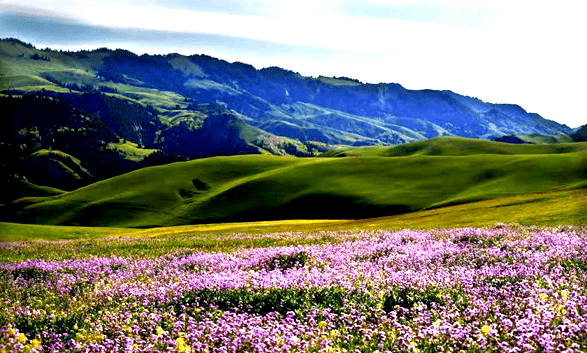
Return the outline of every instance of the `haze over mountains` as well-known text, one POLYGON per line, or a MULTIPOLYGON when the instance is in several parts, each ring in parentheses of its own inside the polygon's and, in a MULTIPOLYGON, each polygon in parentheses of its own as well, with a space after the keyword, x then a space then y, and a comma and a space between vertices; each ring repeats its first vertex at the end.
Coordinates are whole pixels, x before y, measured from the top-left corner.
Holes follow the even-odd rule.
POLYGON ((349 78, 305 77, 282 68, 272 67, 258 70, 244 63, 231 63, 204 55, 137 55, 125 50, 98 49, 93 51, 61 52, 48 49, 41 50, 15 39, 0 40, 1 109, 13 118, 1 121, 4 174, 21 174, 43 185, 71 189, 142 167, 181 160, 222 155, 265 153, 280 155, 313 156, 339 146, 394 145, 442 136, 456 136, 489 139, 511 134, 559 136, 573 133, 569 127, 527 112, 517 105, 488 103, 449 91, 409 90, 398 84, 365 84, 349 78))

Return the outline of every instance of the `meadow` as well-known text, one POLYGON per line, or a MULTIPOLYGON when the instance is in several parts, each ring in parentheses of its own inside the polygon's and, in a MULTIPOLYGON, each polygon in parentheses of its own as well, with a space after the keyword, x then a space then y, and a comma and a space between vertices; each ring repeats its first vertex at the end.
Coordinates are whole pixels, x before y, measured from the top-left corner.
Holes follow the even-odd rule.
POLYGON ((420 230, 274 233, 256 234, 236 233, 217 237, 226 241, 213 249, 199 250, 190 246, 171 248, 163 254, 158 243, 175 241, 173 237, 120 236, 95 240, 103 245, 91 253, 79 251, 85 245, 82 240, 36 241, 36 254, 28 254, 26 260, 8 256, 30 251, 31 242, 5 242, 0 247, 4 259, 0 264, 0 351, 142 352, 163 351, 188 352, 313 352, 375 351, 408 352, 464 351, 477 352, 499 351, 518 352, 577 352, 587 350, 587 228, 580 226, 544 227, 498 224, 491 227, 420 230), (143 251, 128 250, 139 244, 143 251), (267 239, 264 246, 258 239, 267 239))
MULTIPOLYGON (((566 153, 520 154, 506 155, 498 154, 454 155, 453 151, 438 155, 412 155, 396 157, 370 156, 350 156, 343 158, 293 158, 265 155, 249 155, 207 158, 146 168, 95 183, 68 193, 51 196, 23 198, 5 208, 3 221, 55 225, 146 228, 195 224, 306 219, 364 219, 402 214, 479 201, 526 195, 573 190, 585 190, 587 170, 587 150, 566 153)), ((452 138, 446 142, 456 141, 463 146, 479 140, 452 138)), ((502 147, 503 143, 490 143, 489 146, 502 147)), ((579 149, 587 145, 582 143, 574 146, 579 149)), ((515 153, 517 148, 509 147, 515 153)))
MULTIPOLYGON (((266 155, 240 155, 199 159, 144 168, 68 191, 19 180, 12 184, 19 191, 0 210, 0 352, 534 352, 587 352, 587 143, 570 143, 571 136, 522 135, 527 144, 517 145, 484 140, 444 136, 401 145, 356 147, 342 146, 305 159, 266 155)), ((111 53, 106 50, 78 53, 43 51, 9 42, 0 43, 1 95, 39 93, 56 96, 93 94, 121 116, 143 119, 144 108, 156 116, 158 140, 165 130, 185 125, 190 132, 201 127, 214 105, 204 109, 184 95, 126 77, 123 83, 101 78, 98 69, 111 53)), ((282 106, 266 105, 276 117, 286 114, 325 126, 338 119, 368 135, 384 126, 369 119, 301 102, 282 106)), ((286 154, 285 147, 307 148, 297 140, 273 136, 237 120, 240 140, 264 153, 286 154)), ((102 147, 138 164, 157 151, 129 139, 116 138, 102 147)), ((178 84, 203 94, 209 91, 242 94, 231 86, 206 79, 192 79, 178 84)), ((330 87, 361 86, 359 82, 343 78, 320 77, 314 80, 330 87)), ((169 61, 175 71, 206 76, 198 65, 186 66, 180 57, 169 61)), ((82 160, 50 148, 34 152, 69 158, 80 168, 82 160)), ((412 140, 405 128, 396 137, 412 140)), ((360 138, 346 131, 345 138, 360 138)))

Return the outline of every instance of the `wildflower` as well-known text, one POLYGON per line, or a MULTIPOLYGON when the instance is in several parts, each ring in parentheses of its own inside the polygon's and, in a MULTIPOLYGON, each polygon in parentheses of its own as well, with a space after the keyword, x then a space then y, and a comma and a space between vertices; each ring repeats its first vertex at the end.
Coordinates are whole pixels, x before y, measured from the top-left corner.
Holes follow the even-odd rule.
POLYGON ((41 344, 41 342, 39 340, 35 339, 34 338, 31 342, 31 343, 34 349, 35 348, 36 348, 40 346, 41 344))
POLYGON ((19 333, 19 334, 16 339, 18 342, 23 343, 27 341, 26 335, 23 333, 19 333))
POLYGON ((548 295, 546 293, 542 293, 538 295, 539 298, 543 300, 546 299, 547 299, 548 295))
POLYGON ((179 337, 176 341, 177 347, 178 352, 184 352, 188 353, 191 352, 191 348, 187 345, 186 346, 185 341, 183 337, 179 337))
POLYGON ((486 325, 484 325, 481 329, 482 334, 486 335, 486 334, 490 332, 491 329, 490 326, 486 325))

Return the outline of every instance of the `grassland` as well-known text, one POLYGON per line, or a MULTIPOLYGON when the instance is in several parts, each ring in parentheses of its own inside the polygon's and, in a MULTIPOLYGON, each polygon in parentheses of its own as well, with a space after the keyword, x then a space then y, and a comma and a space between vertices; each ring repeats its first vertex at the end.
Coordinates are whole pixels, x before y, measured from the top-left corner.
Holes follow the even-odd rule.
POLYGON ((392 157, 422 155, 443 156, 460 156, 486 154, 511 155, 544 154, 556 154, 583 151, 587 150, 587 143, 547 143, 525 144, 511 144, 478 139, 474 139, 450 136, 452 137, 439 137, 431 139, 389 147, 376 146, 354 147, 343 147, 324 153, 323 157, 343 157, 347 156, 362 157, 392 157))
POLYGON ((169 238, 196 237, 213 234, 218 235, 240 233, 254 234, 284 232, 301 232, 312 233, 324 231, 399 229, 425 229, 459 227, 480 227, 491 226, 497 223, 516 223, 524 225, 556 226, 561 225, 587 225, 587 189, 570 189, 565 190, 514 196, 426 210, 405 214, 359 220, 303 220, 240 222, 176 226, 141 229, 105 227, 86 227, 0 223, 1 241, 52 240, 81 239, 89 240, 105 237, 169 238))
POLYGON ((587 171, 587 151, 553 155, 507 155, 382 157, 316 158, 299 159, 260 155, 218 157, 147 168, 96 183, 69 193, 46 198, 23 199, 12 205, 14 212, 12 220, 25 223, 129 227, 150 227, 208 223, 294 219, 358 219, 392 215, 445 206, 526 194, 585 187, 587 171))
POLYGON ((130 141, 122 141, 118 143, 110 143, 105 147, 112 150, 115 150, 124 155, 124 158, 135 162, 139 162, 158 150, 152 149, 147 149, 139 148, 137 144, 130 141))

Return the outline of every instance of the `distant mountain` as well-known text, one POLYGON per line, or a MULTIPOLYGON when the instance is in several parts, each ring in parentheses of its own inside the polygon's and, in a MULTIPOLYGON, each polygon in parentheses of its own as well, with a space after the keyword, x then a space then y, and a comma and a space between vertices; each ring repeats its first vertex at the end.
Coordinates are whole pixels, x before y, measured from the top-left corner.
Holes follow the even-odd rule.
POLYGON ((223 101, 232 109, 248 117, 250 124, 275 134, 293 137, 302 140, 314 140, 334 144, 396 144, 444 135, 453 135, 478 138, 488 138, 511 134, 539 134, 554 135, 571 133, 570 128, 526 111, 517 105, 485 103, 478 99, 459 95, 449 91, 422 90, 418 91, 405 89, 400 84, 365 84, 345 78, 305 77, 294 72, 274 67, 257 70, 252 66, 240 63, 230 63, 204 55, 182 56, 175 54, 164 56, 138 56, 129 52, 119 50, 111 52, 99 69, 99 75, 115 82, 125 82, 131 77, 150 87, 175 91, 202 102, 223 101))
POLYGON ((571 139, 576 142, 583 142, 587 141, 587 124, 580 127, 574 132, 570 135, 571 139))
POLYGON ((144 166, 211 156, 259 153, 298 156, 313 156, 337 146, 395 145, 440 136, 458 136, 489 139, 509 135, 566 135, 573 132, 568 127, 527 112, 517 105, 494 104, 448 91, 408 90, 397 84, 365 84, 350 78, 308 77, 277 67, 258 69, 240 62, 231 63, 205 55, 137 55, 125 50, 98 49, 91 51, 67 52, 36 48, 17 39, 1 39, 0 44, 0 105, 9 118, 0 122, 2 131, 1 150, 11 152, 0 157, 0 162, 11 171, 9 175, 19 175, 48 186, 70 189, 144 166))

